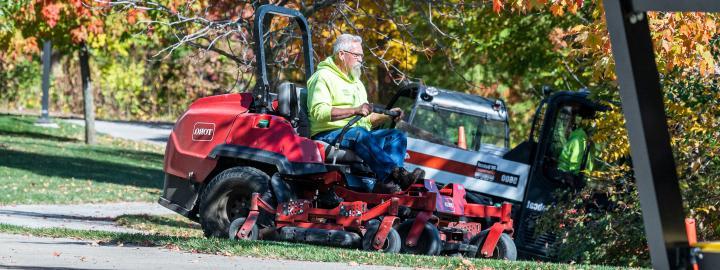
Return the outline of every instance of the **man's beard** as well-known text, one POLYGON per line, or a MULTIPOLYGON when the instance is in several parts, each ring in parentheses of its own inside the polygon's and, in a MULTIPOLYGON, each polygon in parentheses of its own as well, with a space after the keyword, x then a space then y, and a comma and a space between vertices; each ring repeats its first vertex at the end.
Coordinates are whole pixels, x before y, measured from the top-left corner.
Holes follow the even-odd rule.
POLYGON ((363 64, 357 63, 351 67, 351 75, 355 80, 359 80, 361 75, 362 75, 362 65, 363 64))

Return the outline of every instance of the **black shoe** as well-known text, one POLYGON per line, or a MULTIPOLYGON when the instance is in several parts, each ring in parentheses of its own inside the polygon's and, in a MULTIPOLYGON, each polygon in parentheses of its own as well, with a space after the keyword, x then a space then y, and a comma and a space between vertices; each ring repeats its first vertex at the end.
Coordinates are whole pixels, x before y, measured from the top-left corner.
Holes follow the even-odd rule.
POLYGON ((388 194, 400 193, 402 190, 398 184, 391 182, 385 183, 381 182, 377 182, 374 187, 373 189, 373 193, 388 194))
POLYGON ((400 186, 403 191, 413 184, 421 180, 424 180, 425 173, 424 170, 417 168, 410 172, 405 169, 401 167, 398 167, 392 170, 392 176, 397 182, 400 186))
POLYGON ((317 197, 318 207, 327 209, 331 209, 337 207, 340 203, 344 201, 343 198, 340 197, 335 193, 333 188, 331 188, 323 192, 320 192, 317 197))

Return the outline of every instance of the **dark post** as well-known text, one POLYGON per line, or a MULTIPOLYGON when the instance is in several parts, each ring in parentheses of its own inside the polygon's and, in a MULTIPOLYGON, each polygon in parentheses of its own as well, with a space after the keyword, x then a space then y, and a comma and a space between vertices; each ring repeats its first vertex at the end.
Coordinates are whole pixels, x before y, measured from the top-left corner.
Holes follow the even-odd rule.
POLYGON ((42 95, 42 106, 41 117, 37 121, 38 124, 48 124, 52 123, 49 117, 49 87, 50 81, 51 63, 52 59, 51 58, 52 50, 51 45, 51 41, 45 40, 43 46, 43 51, 42 58, 43 64, 42 87, 43 94, 42 95))
POLYGON ((89 53, 87 45, 83 42, 80 49, 80 58, 79 56, 80 64, 82 85, 83 89, 84 107, 85 129, 85 140, 86 144, 95 144, 94 109, 93 94, 89 63, 89 53))
POLYGON ((686 257, 678 253, 687 250, 688 242, 684 226, 684 214, 676 167, 673 157, 661 89, 646 12, 634 10, 631 0, 604 0, 607 24, 610 35, 614 58, 616 62, 616 72, 619 85, 623 111, 628 132, 632 159, 652 263, 654 269, 674 269, 686 267, 686 257))

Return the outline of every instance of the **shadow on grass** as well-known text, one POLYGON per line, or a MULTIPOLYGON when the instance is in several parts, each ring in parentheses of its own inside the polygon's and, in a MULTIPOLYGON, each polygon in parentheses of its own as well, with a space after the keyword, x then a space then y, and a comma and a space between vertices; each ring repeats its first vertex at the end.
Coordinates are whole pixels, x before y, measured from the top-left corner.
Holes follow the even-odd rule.
POLYGON ((52 214, 26 211, 6 210, 0 210, 0 215, 7 216, 16 216, 31 217, 40 218, 51 221, 56 220, 70 220, 93 221, 111 222, 115 219, 108 217, 98 217, 88 216, 74 215, 52 214))
POLYGON ((189 222, 180 220, 175 220, 167 217, 150 215, 143 215, 122 215, 117 217, 116 220, 120 220, 122 219, 132 221, 141 221, 146 223, 150 223, 154 225, 159 225, 173 227, 181 229, 193 228, 197 229, 201 228, 199 224, 193 222, 189 222))
POLYGON ((28 171, 38 174, 53 177, 70 178, 89 179, 93 181, 135 186, 147 188, 161 188, 163 181, 163 174, 161 170, 155 169, 150 169, 134 166, 85 158, 67 157, 22 152, 5 149, 0 148, 0 165, 7 167, 28 171))
POLYGON ((87 150, 100 154, 108 155, 113 156, 120 156, 140 161, 162 163, 164 158, 163 154, 155 153, 146 151, 119 149, 92 148, 87 150))
POLYGON ((39 132, 17 131, 0 130, 0 136, 19 137, 34 139, 48 140, 52 141, 63 142, 75 142, 79 141, 78 139, 46 134, 39 132))

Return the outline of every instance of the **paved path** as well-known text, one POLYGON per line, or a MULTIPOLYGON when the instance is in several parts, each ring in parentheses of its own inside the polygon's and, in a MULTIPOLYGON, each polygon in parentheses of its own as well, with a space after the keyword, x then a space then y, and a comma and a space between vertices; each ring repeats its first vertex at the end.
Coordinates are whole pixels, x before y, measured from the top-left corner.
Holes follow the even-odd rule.
POLYGON ((121 215, 132 214, 165 215, 175 213, 155 203, 127 202, 122 203, 97 204, 55 205, 12 205, 0 206, 0 223, 37 228, 50 228, 55 227, 86 230, 95 230, 121 232, 140 232, 135 230, 115 225, 114 218, 121 215))
MULTIPOLYGON (((173 127, 173 124, 159 124, 151 123, 131 122, 109 121, 103 121, 95 120, 95 128, 97 132, 106 134, 111 136, 150 143, 164 146, 173 127)), ((63 121, 79 125, 84 126, 85 122, 81 119, 64 119, 63 121)))
POLYGON ((89 241, 58 238, 40 238, 31 236, 4 234, 0 233, 0 269, 71 269, 75 270, 88 269, 216 269, 252 269, 275 270, 298 269, 347 269, 358 270, 411 269, 403 268, 376 266, 354 265, 347 263, 329 263, 267 259, 247 257, 233 257, 172 251, 166 248, 156 247, 118 246, 113 245, 105 246, 89 241))

